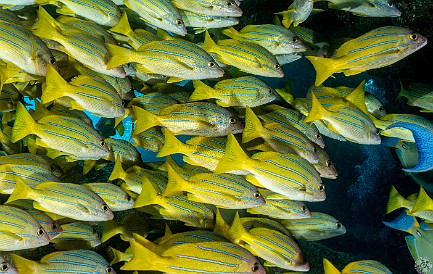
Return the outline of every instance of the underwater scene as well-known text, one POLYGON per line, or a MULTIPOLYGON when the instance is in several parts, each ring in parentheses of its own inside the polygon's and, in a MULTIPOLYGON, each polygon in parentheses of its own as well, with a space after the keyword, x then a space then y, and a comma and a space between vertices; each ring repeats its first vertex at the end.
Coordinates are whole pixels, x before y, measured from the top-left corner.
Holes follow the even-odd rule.
POLYGON ((288 0, 0 0, 0 110, 1 114, 0 149, 0 274, 91 273, 225 273, 400 274, 433 273, 433 48, 433 2, 426 0, 288 0))

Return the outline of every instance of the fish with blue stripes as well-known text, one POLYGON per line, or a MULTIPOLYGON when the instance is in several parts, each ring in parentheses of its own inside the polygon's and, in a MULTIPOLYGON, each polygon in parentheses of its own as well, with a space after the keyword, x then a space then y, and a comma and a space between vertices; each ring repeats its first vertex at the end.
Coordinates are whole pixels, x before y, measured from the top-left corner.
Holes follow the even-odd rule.
POLYGON ((216 104, 223 107, 228 107, 233 106, 244 107, 248 106, 255 107, 266 104, 276 99, 277 94, 270 86, 253 76, 247 76, 224 80, 217 82, 213 88, 198 80, 193 81, 194 91, 190 96, 189 101, 199 101, 209 99, 215 99, 216 104))
POLYGON ((116 39, 128 44, 134 49, 137 50, 144 44, 149 42, 161 40, 158 36, 150 32, 143 29, 137 29, 133 30, 130 25, 128 19, 127 14, 125 11, 119 21, 115 26, 110 29, 110 32, 117 34, 116 39), (125 36, 127 38, 120 38, 119 35, 125 36))
POLYGON ((319 86, 328 78, 335 73, 343 72, 347 76, 355 75, 371 69, 381 68, 392 64, 408 56, 423 47, 427 44, 427 38, 409 29, 395 26, 386 26, 375 29, 345 43, 338 48, 332 58, 326 58, 311 56, 306 57, 313 65, 316 71, 316 76, 315 85, 319 86))
POLYGON ((294 219, 307 218, 311 216, 310 212, 303 202, 299 201, 290 200, 283 196, 275 193, 266 189, 258 189, 264 198, 266 203, 260 207, 250 208, 246 211, 251 214, 257 214, 266 216, 277 219, 294 219))
POLYGON ((377 274, 392 274, 391 270, 389 270, 386 266, 379 262, 374 260, 363 260, 350 263, 344 267, 344 268, 341 272, 334 266, 333 266, 331 262, 324 258, 323 262, 325 274, 348 274, 353 273, 368 274, 372 273, 377 274))
POLYGON ((316 126, 312 123, 306 123, 304 120, 305 116, 298 111, 287 108, 277 105, 267 105, 264 109, 272 111, 265 114, 257 116, 264 122, 265 125, 269 123, 273 123, 275 122, 283 126, 292 127, 296 128, 306 136, 313 142, 322 148, 326 147, 325 146, 324 140, 316 126))
POLYGON ((316 148, 316 152, 320 161, 316 164, 314 164, 314 166, 319 173, 322 178, 333 179, 337 179, 338 173, 333 161, 325 150, 314 144, 316 148))
POLYGON ((304 255, 301 249, 294 239, 276 230, 262 227, 256 227, 246 231, 237 212, 229 231, 227 235, 232 242, 238 244, 263 259, 267 261, 266 265, 277 267, 289 270, 306 272, 310 270, 309 262, 304 261, 304 255))
POLYGON ((135 201, 134 208, 138 208, 147 206, 154 205, 153 209, 165 219, 175 219, 183 222, 188 226, 204 228, 212 228, 214 225, 214 213, 208 205, 191 201, 186 198, 188 197, 181 195, 175 195, 168 197, 164 196, 163 192, 156 189, 150 184, 142 184, 142 191, 135 201))
POLYGON ((302 201, 322 201, 326 199, 325 188, 319 174, 314 167, 306 160, 299 156, 292 154, 284 154, 276 152, 261 152, 254 154, 251 158, 245 153, 236 140, 234 136, 230 134, 228 138, 224 156, 221 158, 215 171, 217 173, 229 173, 246 175, 246 179, 257 186, 266 188, 282 195, 290 199, 302 201))
POLYGON ((234 209, 243 209, 257 207, 264 205, 265 201, 261 194, 255 186, 249 182, 243 177, 239 175, 229 174, 224 174, 206 173, 194 175, 186 180, 176 173, 171 166, 167 163, 168 179, 167 187, 162 194, 168 196, 178 194, 182 194, 187 191, 187 198, 191 201, 215 205, 221 208, 234 209))
POLYGON ((1 255, 0 257, 0 272, 3 274, 18 274, 18 271, 12 263, 12 262, 9 261, 4 259, 1 255))
POLYGON ((24 27, 17 24, 0 21, 0 47, 3 49, 0 54, 0 59, 6 62, 10 62, 26 72, 32 74, 45 77, 47 65, 53 65, 55 69, 58 69, 56 61, 52 54, 42 40, 24 27))
POLYGON ((62 216, 71 218, 76 220, 89 221, 102 221, 111 220, 113 217, 113 212, 102 199, 102 198, 86 187, 81 185, 76 184, 52 182, 45 182, 33 188, 29 187, 23 182, 18 179, 16 187, 6 202, 7 203, 22 199, 28 199, 33 200, 33 208, 46 212, 50 212, 62 216))
POLYGON ((317 154, 317 149, 309 139, 299 131, 296 128, 284 126, 278 123, 270 123, 262 125, 259 119, 251 109, 252 108, 247 107, 245 117, 245 128, 242 137, 242 142, 245 143, 249 142, 257 138, 262 138, 276 151, 283 153, 290 153, 298 155, 307 160, 312 164, 316 164, 319 162, 319 158, 317 154))
POLYGON ((106 183, 100 182, 102 183, 91 183, 83 184, 102 198, 112 211, 122 211, 132 209, 134 204, 134 199, 120 187, 111 183, 106 183))
POLYGON ((222 28, 231 26, 239 24, 239 20, 235 17, 222 16, 210 15, 194 13, 189 11, 183 10, 179 10, 181 16, 183 20, 186 27, 190 27, 194 29, 195 34, 197 34, 213 28, 222 28))
POLYGON ((313 6, 314 2, 313 0, 295 0, 288 8, 287 10, 281 12, 275 13, 283 16, 282 25, 283 23, 284 27, 288 28, 293 25, 295 27, 307 20, 313 10, 313 6))
POLYGON ((100 237, 92 225, 86 222, 71 222, 73 223, 62 224, 61 227, 63 231, 59 236, 49 242, 54 243, 54 247, 58 250, 88 249, 95 247, 101 244, 100 237))
POLYGON ((34 120, 23 105, 20 102, 17 107, 16 117, 12 131, 12 136, 11 141, 16 142, 31 134, 37 135, 36 144, 51 150, 51 159, 61 155, 66 155, 72 159, 79 160, 95 160, 109 156, 109 151, 103 139, 93 127, 80 119, 54 115, 46 116, 37 121, 34 120))
POLYGON ((199 14, 209 15, 216 16, 239 17, 242 15, 242 11, 239 7, 234 0, 208 0, 204 1, 186 0, 172 0, 173 4, 179 9, 188 11, 199 14))
POLYGON ((43 228, 31 214, 21 209, 5 205, 0 205, 0 247, 0 251, 11 251, 34 248, 46 245, 49 243, 49 238, 46 232, 43 228))
POLYGON ((401 84, 401 89, 399 93, 397 98, 403 97, 407 98, 407 104, 411 106, 415 106, 421 108, 419 111, 422 112, 433 112, 433 85, 425 83, 411 83, 409 86, 405 87, 401 84))
POLYGON ((132 143, 133 145, 144 149, 150 151, 155 152, 159 152, 163 146, 164 142, 164 135, 161 131, 160 127, 152 127, 138 134, 133 132, 132 137, 132 143))
POLYGON ((124 115, 124 104, 115 88, 102 78, 96 75, 92 76, 88 75, 82 75, 74 77, 69 83, 61 77, 61 75, 51 67, 47 67, 47 77, 46 83, 43 88, 41 99, 42 104, 47 104, 53 102, 56 104, 61 104, 71 109, 82 110, 86 110, 95 115, 110 118, 120 117, 124 115), (69 99, 65 101, 65 97, 69 99))
POLYGON ((154 0, 145 2, 137 0, 124 0, 124 4, 129 8, 139 14, 140 19, 158 28, 180 35, 184 36, 187 32, 183 21, 180 15, 178 10, 172 1, 168 0, 154 0))
POLYGON ((203 137, 199 136, 191 138, 185 143, 183 143, 174 136, 167 128, 164 132, 165 137, 164 144, 158 153, 156 157, 162 157, 178 153, 183 154, 183 161, 192 165, 200 166, 214 172, 219 160, 224 154, 226 139, 225 137, 203 137))
POLYGON ((306 47, 303 42, 299 39, 295 33, 285 27, 271 24, 264 24, 260 25, 248 25, 238 31, 232 27, 222 30, 222 33, 233 39, 255 43, 265 48, 275 55, 296 53, 306 51, 306 47))
POLYGON ((133 259, 120 268, 123 270, 152 270, 161 271, 165 273, 207 273, 217 271, 221 273, 243 273, 262 274, 266 273, 257 259, 248 251, 235 244, 224 242, 213 242, 189 243, 172 246, 166 250, 161 254, 156 254, 144 246, 138 240, 130 242, 132 249, 133 259))
POLYGON ((41 258, 40 262, 36 262, 25 258, 15 254, 12 254, 12 259, 17 268, 20 273, 37 274, 60 273, 83 273, 106 274, 116 274, 115 271, 103 257, 94 251, 78 249, 79 250, 65 251, 60 251, 48 254, 41 258))
POLYGON ((294 220, 286 220, 280 221, 293 235, 297 239, 302 239, 308 241, 316 241, 330 238, 342 235, 346 233, 346 228, 336 219, 328 214, 323 213, 319 212, 311 212, 311 217, 294 220))
POLYGON ((116 66, 108 68, 107 63, 110 56, 105 45, 105 41, 103 37, 98 35, 94 36, 77 28, 69 26, 65 29, 64 25, 54 19, 46 10, 39 6, 38 15, 38 21, 30 28, 35 35, 45 39, 53 40, 61 44, 62 51, 81 63, 86 66, 97 72, 117 77, 124 78, 126 75, 125 71, 122 67, 116 66))
POLYGON ((433 123, 428 119, 424 117, 418 115, 412 114, 387 114, 379 120, 375 120, 374 122, 377 127, 381 129, 380 134, 387 137, 393 137, 398 138, 405 142, 415 142, 414 136, 410 130, 403 127, 390 127, 395 124, 400 123, 413 124, 419 127, 423 128, 428 131, 433 131, 433 123))
POLYGON ((397 17, 401 16, 401 11, 397 7, 394 1, 390 0, 331 0, 327 0, 330 2, 328 6, 329 8, 347 11, 353 13, 354 15, 366 17, 397 17))
POLYGON ((240 41, 232 39, 227 39, 221 40, 216 43, 214 42, 206 30, 203 49, 210 53, 216 53, 216 61, 233 66, 245 72, 255 75, 270 77, 274 77, 283 78, 284 73, 280 65, 273 54, 263 47, 254 43, 244 41, 240 41))
POLYGON ((8 164, 16 166, 36 166, 44 169, 50 172, 55 176, 61 178, 64 174, 63 170, 58 165, 51 161, 48 157, 29 153, 18 153, 10 155, 0 156, 0 165, 4 165, 8 164))
POLYGON ((55 5, 59 8, 56 9, 57 13, 65 15, 74 16, 79 16, 86 19, 90 20, 100 25, 106 26, 110 27, 116 25, 120 18, 121 14, 121 9, 110 0, 86 0, 82 1, 64 0, 55 0, 48 2, 55 5))
POLYGON ((176 104, 163 109, 156 115, 139 107, 133 106, 136 123, 134 131, 138 134, 146 130, 155 126, 162 126, 166 128, 176 135, 184 134, 185 135, 198 135, 208 137, 214 137, 225 136, 229 133, 237 134, 243 131, 243 125, 236 116, 226 109, 212 103, 198 102, 192 102, 194 103, 176 104))
POLYGON ((314 93, 312 93, 312 106, 310 112, 304 121, 307 122, 312 122, 316 120, 323 120, 327 122, 328 129, 343 136, 348 140, 362 144, 367 144, 376 145, 380 144, 381 140, 378 130, 372 120, 362 111, 355 106, 350 106, 343 104, 338 104, 332 105, 326 108, 319 101, 314 93))
POLYGON ((418 163, 416 166, 409 168, 403 168, 404 171, 409 172, 423 172, 428 171, 433 169, 433 153, 432 149, 433 143, 433 132, 424 126, 419 125, 414 123, 404 122, 397 122, 386 128, 389 129, 400 127, 411 131, 416 144, 417 149, 418 153, 418 163))
POLYGON ((192 80, 197 79, 217 78, 223 76, 224 72, 207 52, 194 43, 184 40, 176 39, 161 41, 153 41, 142 45, 137 51, 109 44, 106 45, 111 55, 110 59, 107 64, 109 68, 117 67, 131 62, 138 63, 137 66, 142 71, 151 74, 159 74, 171 77, 170 82, 188 79, 192 80))
MULTIPOLYGON (((11 112, 16 110, 16 108, 18 101, 20 101, 22 96, 21 95, 18 90, 14 85, 9 83, 10 84, 4 84, 1 89, 0 98, 0 111, 4 113, 5 112, 11 112)), ((2 84, 1 82, 0 85, 2 84)))

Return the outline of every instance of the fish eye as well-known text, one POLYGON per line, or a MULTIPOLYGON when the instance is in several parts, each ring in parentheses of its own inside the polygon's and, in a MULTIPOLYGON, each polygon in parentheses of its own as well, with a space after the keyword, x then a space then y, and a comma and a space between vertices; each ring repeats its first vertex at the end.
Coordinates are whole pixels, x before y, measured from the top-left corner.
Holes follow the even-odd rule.
POLYGON ((298 42, 298 38, 297 37, 293 37, 292 39, 292 43, 294 43, 298 42))
POLYGON ((281 68, 281 65, 277 63, 276 65, 275 63, 275 69, 277 69, 277 70, 281 68))
POLYGON ((235 124, 236 123, 236 119, 234 117, 230 117, 229 119, 229 123, 231 124, 235 124))
POLYGON ((317 138, 315 139, 321 139, 321 135, 319 134, 318 133, 315 137, 317 138))
POLYGON ((103 140, 101 140, 100 144, 101 146, 105 146, 105 141, 103 140))
POLYGON ((333 162, 330 160, 329 159, 326 163, 326 164, 328 167, 332 167, 333 166, 333 162))
POLYGON ((210 67, 214 67, 216 65, 214 61, 213 63, 212 61, 208 63, 209 68, 210 67))
POLYGON ((8 271, 10 267, 9 263, 5 262, 2 262, 0 265, 0 271, 4 272, 8 271))
POLYGON ((126 200, 129 201, 131 201, 132 197, 131 196, 127 194, 126 196, 126 200))
POLYGON ((304 212, 306 212, 307 209, 305 205, 301 207, 301 211, 304 212))
POLYGON ((51 172, 55 171, 56 168, 52 165, 50 165, 50 171, 53 171, 51 172))
POLYGON ((419 37, 418 36, 416 33, 414 33, 410 35, 410 39, 414 41, 418 40, 419 37))
POLYGON ((260 267, 259 268, 259 263, 254 263, 253 267, 252 268, 252 272, 254 272, 258 271, 260 267))
POLYGON ((261 197, 260 193, 259 192, 255 192, 254 195, 255 198, 257 199, 261 197))
POLYGON ((112 266, 111 268, 110 266, 106 268, 106 273, 111 273, 113 271, 112 266))
POLYGON ((371 8, 372 6, 372 8, 376 7, 373 3, 370 2, 369 4, 371 8))
POLYGON ((379 111, 383 111, 384 109, 384 107, 382 106, 378 108, 379 111))
POLYGON ((391 7, 395 6, 394 5, 394 3, 390 1, 389 3, 388 1, 388 6, 391 7))
POLYGON ((324 191, 325 189, 325 188, 324 184, 320 184, 319 189, 319 191, 324 191))
POLYGON ((53 223, 52 226, 52 230, 56 230, 58 227, 59 226, 55 223, 53 223))
POLYGON ((272 94, 273 93, 273 89, 271 88, 269 88, 269 94, 272 94))
POLYGON ((51 64, 55 64, 56 63, 56 59, 54 57, 50 57, 50 62, 51 64))
POLYGON ((37 230, 37 235, 40 236, 44 235, 45 233, 44 229, 41 227, 37 230))
POLYGON ((335 226, 336 226, 337 229, 340 229, 342 226, 343 225, 339 222, 337 222, 335 226))
POLYGON ((101 207, 104 212, 106 212, 110 209, 109 208, 106 204, 103 204, 102 207, 101 207))
POLYGON ((174 23, 178 26, 184 25, 183 24, 182 20, 178 19, 174 21, 176 22, 174 23))
POLYGON ((313 150, 315 154, 316 152, 317 154, 317 148, 314 146, 313 150))
POLYGON ((232 4, 233 3, 229 1, 227 4, 227 6, 231 6, 232 4))

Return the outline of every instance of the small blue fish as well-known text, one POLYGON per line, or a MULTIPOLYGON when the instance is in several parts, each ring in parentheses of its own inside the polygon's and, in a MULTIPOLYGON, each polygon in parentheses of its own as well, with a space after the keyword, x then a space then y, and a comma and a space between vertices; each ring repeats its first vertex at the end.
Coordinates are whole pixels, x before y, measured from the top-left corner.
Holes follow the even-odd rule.
POLYGON ((404 171, 409 172, 424 172, 433 169, 433 149, 432 151, 433 143, 433 132, 425 128, 418 125, 404 122, 398 122, 386 128, 388 129, 397 127, 401 127, 411 131, 415 140, 416 145, 418 153, 418 163, 415 167, 409 168, 403 168, 404 171))

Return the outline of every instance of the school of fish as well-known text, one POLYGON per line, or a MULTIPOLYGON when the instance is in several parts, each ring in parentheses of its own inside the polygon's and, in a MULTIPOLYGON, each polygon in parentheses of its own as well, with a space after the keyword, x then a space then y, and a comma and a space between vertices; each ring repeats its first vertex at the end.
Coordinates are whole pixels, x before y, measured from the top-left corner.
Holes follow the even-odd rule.
MULTIPOLYGON (((321 10, 313 8, 314 1, 296 0, 287 3, 288 9, 276 13, 274 22, 238 27, 243 15, 240 0, 81 0, 0 0, 0 110, 2 114, 0 174, 0 273, 122 273, 126 271, 158 271, 166 273, 264 273, 275 270, 309 272, 310 263, 299 242, 323 240, 345 234, 347 228, 330 214, 309 211, 306 202, 320 203, 326 199, 326 179, 337 179, 338 172, 326 149, 322 136, 367 145, 380 145, 383 137, 400 139, 396 148, 405 171, 414 174, 433 171, 433 123, 423 117, 411 114, 387 114, 381 102, 365 90, 363 81, 356 88, 327 86, 325 81, 336 72, 349 76, 390 65, 412 54, 427 44, 427 38, 413 30, 398 26, 382 26, 342 43, 329 57, 321 54, 322 43, 314 40, 314 31, 299 25, 321 10), (289 83, 283 88, 269 86, 265 77, 284 78, 283 65, 300 59, 304 54, 316 70, 316 79, 304 98, 294 98, 289 83), (149 234, 163 232, 149 227, 149 215, 152 219, 174 220, 185 224, 187 231, 173 234, 166 223, 164 236, 154 240, 146 239, 149 234), (40 254, 38 261, 30 260, 23 251, 47 246, 56 251, 40 254), (125 242, 126 250, 105 247, 103 253, 98 248, 115 236, 125 242), (107 169, 110 175, 103 181, 83 181, 85 174, 100 174, 107 169), (142 151, 154 152, 159 161, 143 159, 142 151), (98 123, 115 133, 106 135, 94 123, 94 118, 100 119, 98 123), (125 132, 129 120, 134 124, 129 137, 125 132), (171 157, 181 153, 181 161, 171 157), (404 152, 411 145, 412 152, 404 152)), ((406 239, 413 258, 433 255, 432 235, 433 201, 425 190, 404 199, 393 186, 386 212, 403 208, 407 210, 395 221, 384 224, 411 233, 406 239), (416 218, 425 219, 420 225, 416 218)), ((402 12, 389 0, 329 0, 328 8, 371 17, 398 17, 402 12)), ((399 96, 423 112, 433 112, 433 85, 413 83, 402 88, 399 96)), ((351 262, 341 272, 324 257, 324 273, 392 273, 387 267, 374 260, 351 262)))

